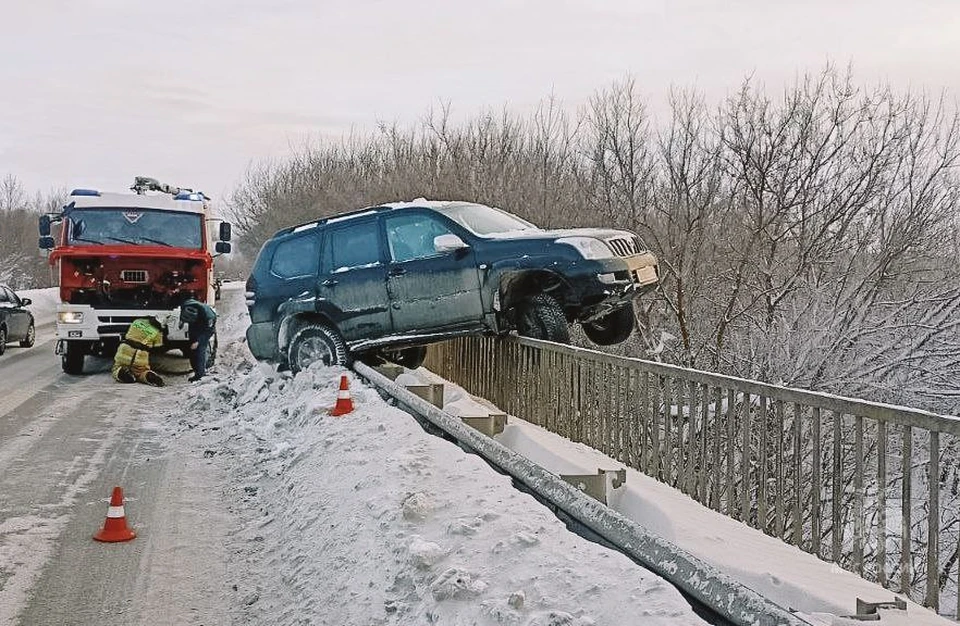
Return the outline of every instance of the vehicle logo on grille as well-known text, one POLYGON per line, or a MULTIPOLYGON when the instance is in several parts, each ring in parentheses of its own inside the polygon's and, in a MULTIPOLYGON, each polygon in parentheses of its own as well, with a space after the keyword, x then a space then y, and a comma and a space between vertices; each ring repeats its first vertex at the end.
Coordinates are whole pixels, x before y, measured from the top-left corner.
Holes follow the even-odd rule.
POLYGON ((130 224, 134 224, 143 216, 143 212, 124 212, 122 213, 125 218, 130 224))

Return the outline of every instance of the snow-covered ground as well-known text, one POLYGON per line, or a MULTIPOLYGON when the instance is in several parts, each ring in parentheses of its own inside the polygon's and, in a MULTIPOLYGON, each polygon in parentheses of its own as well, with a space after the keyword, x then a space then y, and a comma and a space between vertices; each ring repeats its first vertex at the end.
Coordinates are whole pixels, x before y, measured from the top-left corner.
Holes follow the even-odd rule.
MULTIPOLYGON (((427 434, 409 415, 389 405, 348 371, 356 411, 340 418, 330 417, 342 369, 316 367, 295 377, 254 361, 242 340, 247 321, 239 283, 225 286, 220 321, 221 354, 210 376, 197 384, 175 387, 179 401, 151 424, 163 430, 169 454, 203 459, 225 477, 217 501, 226 500, 234 531, 225 540, 227 582, 239 599, 223 623, 254 624, 579 624, 703 624, 673 587, 623 556, 572 534, 547 510, 479 459, 446 441, 427 434)), ((895 595, 696 504, 690 498, 629 469, 626 485, 614 491, 610 505, 777 602, 814 616, 824 624, 851 624, 834 616, 853 613, 857 596, 869 601, 891 601, 895 595)), ((584 473, 621 467, 613 460, 513 417, 499 441, 555 473, 584 473)), ((882 624, 919 625, 949 623, 912 603, 906 615, 884 611, 882 624)), ((447 382, 445 396, 450 413, 483 412, 482 404, 447 382)), ((53 317, 42 294, 32 293, 36 318, 53 317)), ((437 380, 423 369, 404 375, 400 382, 437 380)))
POLYGON ((428 434, 407 414, 392 407, 350 373, 354 413, 330 418, 342 369, 316 367, 293 378, 265 364, 256 364, 243 343, 235 341, 246 324, 242 312, 221 320, 225 342, 213 376, 190 388, 177 420, 169 421, 171 438, 189 455, 201 447, 212 463, 220 463, 232 478, 229 487, 240 523, 229 550, 237 555, 231 583, 247 590, 235 622, 247 624, 553 624, 703 624, 673 587, 621 555, 572 534, 552 514, 479 459, 446 441, 428 434))

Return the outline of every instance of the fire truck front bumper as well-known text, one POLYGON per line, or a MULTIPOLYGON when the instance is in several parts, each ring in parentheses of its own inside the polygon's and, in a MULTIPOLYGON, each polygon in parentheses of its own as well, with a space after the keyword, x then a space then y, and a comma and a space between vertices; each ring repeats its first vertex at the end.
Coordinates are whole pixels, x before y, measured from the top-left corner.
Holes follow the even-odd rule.
POLYGON ((155 309, 134 310, 124 309, 96 309, 88 305, 61 305, 57 308, 57 338, 62 341, 99 341, 107 339, 121 339, 133 321, 140 318, 153 316, 162 322, 166 321, 168 328, 167 340, 173 342, 187 340, 187 329, 179 327, 178 311, 155 309))

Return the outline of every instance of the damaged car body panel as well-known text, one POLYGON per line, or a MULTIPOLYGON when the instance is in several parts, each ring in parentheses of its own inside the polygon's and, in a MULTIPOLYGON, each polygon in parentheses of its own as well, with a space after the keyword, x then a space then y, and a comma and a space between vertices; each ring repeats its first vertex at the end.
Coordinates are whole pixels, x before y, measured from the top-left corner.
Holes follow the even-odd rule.
MULTIPOLYGON (((389 349, 410 349, 457 336, 511 332, 556 341, 568 341, 567 324, 580 323, 590 339, 603 346, 623 341, 633 330, 633 299, 657 287, 657 261, 637 235, 626 231, 603 229, 543 230, 507 212, 475 203, 417 201, 371 207, 279 231, 262 246, 247 284, 247 303, 252 321, 246 337, 256 358, 284 361, 301 331, 310 326, 312 341, 327 341, 330 355, 363 355, 389 349)), ((306 364, 290 364, 295 370, 306 364)))

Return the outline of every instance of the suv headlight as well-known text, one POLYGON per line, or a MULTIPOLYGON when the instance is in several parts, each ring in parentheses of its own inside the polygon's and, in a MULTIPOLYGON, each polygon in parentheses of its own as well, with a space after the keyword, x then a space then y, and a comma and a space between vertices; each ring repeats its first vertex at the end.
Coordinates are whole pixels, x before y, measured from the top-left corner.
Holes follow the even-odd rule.
POLYGON ((602 241, 598 239, 590 237, 564 237, 556 240, 556 243, 570 245, 578 250, 584 259, 593 260, 612 258, 614 255, 611 249, 602 241))
POLYGON ((73 311, 63 311, 58 313, 58 322, 64 324, 79 324, 83 322, 83 312, 73 311))

